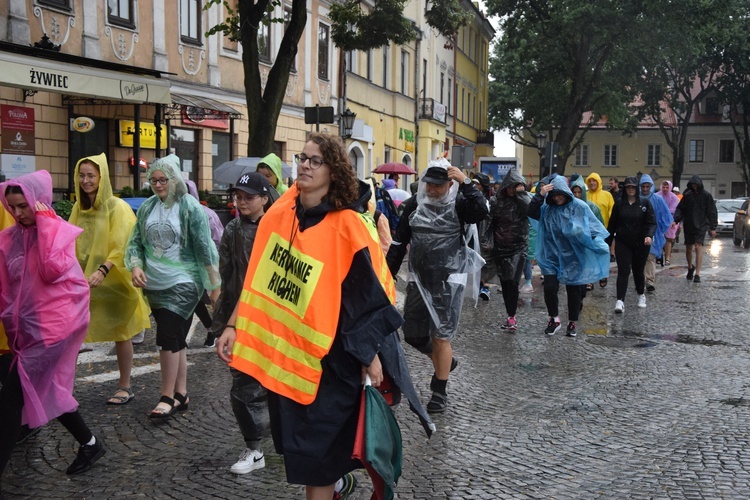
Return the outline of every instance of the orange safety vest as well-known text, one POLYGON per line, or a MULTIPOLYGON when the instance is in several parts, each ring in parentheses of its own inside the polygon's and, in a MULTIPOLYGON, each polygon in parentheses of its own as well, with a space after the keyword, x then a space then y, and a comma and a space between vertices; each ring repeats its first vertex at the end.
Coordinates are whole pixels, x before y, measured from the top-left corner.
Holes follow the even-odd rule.
POLYGON ((231 366, 253 377, 269 390, 303 404, 310 404, 315 400, 322 372, 321 360, 329 352, 337 331, 341 302, 341 288, 356 253, 365 247, 369 248, 374 270, 391 302, 395 304, 395 285, 380 247, 375 222, 369 214, 361 214, 349 209, 329 212, 321 222, 303 232, 299 230, 294 208, 297 197, 296 185, 283 197, 279 199, 262 219, 256 237, 239 304, 231 366))

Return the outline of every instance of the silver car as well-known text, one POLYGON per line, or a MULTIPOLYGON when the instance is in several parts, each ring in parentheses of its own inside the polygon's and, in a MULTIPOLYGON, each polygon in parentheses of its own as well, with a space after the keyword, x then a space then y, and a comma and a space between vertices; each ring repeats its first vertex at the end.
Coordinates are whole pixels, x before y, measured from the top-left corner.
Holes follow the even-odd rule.
POLYGON ((721 199, 715 201, 718 214, 718 220, 717 233, 722 234, 732 234, 734 223, 736 213, 740 210, 745 199, 721 199))

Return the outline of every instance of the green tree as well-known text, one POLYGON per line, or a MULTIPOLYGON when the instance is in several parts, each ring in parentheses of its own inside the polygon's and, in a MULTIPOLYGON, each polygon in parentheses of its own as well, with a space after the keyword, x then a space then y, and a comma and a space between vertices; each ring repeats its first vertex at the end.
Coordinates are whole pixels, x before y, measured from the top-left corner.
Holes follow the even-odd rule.
POLYGON ((672 5, 668 15, 661 19, 659 30, 676 34, 669 42, 659 46, 657 56, 650 61, 644 59, 644 72, 642 77, 634 83, 639 93, 639 102, 634 108, 639 119, 647 118, 657 125, 665 139, 671 155, 673 185, 679 185, 684 168, 686 147, 689 128, 698 103, 711 94, 716 94, 718 79, 724 64, 722 53, 730 38, 735 0, 719 0, 708 2, 701 0, 682 0, 672 5))
POLYGON ((558 173, 564 174, 565 163, 591 127, 606 115, 608 127, 617 129, 632 126, 633 118, 627 107, 634 97, 633 83, 642 75, 643 61, 655 47, 668 41, 666 36, 659 38, 658 23, 652 16, 664 10, 668 0, 596 0, 552 0, 544 1, 488 0, 489 13, 501 17, 501 37, 495 47, 490 72, 492 79, 489 89, 489 116, 492 127, 496 129, 508 128, 517 143, 536 148, 535 136, 540 132, 545 132, 549 140, 557 143, 560 157, 558 173))
MULTIPOLYGON (((306 0, 292 0, 291 15, 286 24, 284 35, 264 88, 261 84, 258 47, 258 31, 261 24, 282 23, 284 19, 273 19, 271 14, 276 6, 281 5, 280 0, 207 0, 204 10, 220 4, 224 6, 227 16, 223 22, 211 28, 205 35, 222 34, 240 42, 243 48, 244 87, 248 110, 249 132, 247 156, 263 156, 271 151, 279 116, 292 67, 307 20, 306 0)), ((350 0, 342 4, 335 3, 331 6, 332 38, 335 44, 343 50, 365 50, 392 43, 403 44, 415 39, 417 32, 412 22, 403 17, 402 13, 405 0, 377 0, 373 8, 366 12, 361 9, 358 1, 350 0)), ((433 0, 431 8, 426 14, 428 23, 451 40, 455 41, 455 35, 460 27, 468 22, 470 15, 461 8, 460 0, 433 0)))

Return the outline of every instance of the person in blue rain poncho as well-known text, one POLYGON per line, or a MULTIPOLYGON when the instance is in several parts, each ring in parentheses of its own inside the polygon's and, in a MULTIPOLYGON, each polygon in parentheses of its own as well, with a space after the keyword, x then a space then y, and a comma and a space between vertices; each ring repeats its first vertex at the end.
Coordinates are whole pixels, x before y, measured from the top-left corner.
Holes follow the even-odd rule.
POLYGON ((640 181, 640 196, 650 201, 653 208, 657 226, 653 238, 648 257, 645 266, 644 271, 646 291, 651 292, 655 292, 655 281, 656 265, 657 259, 661 259, 664 246, 666 242, 666 237, 665 235, 670 228, 673 218, 667 205, 663 198, 659 196, 652 196, 655 194, 653 190, 654 184, 652 178, 647 174, 642 174, 640 181))
POLYGON ((538 221, 537 236, 536 259, 544 278, 544 297, 550 319, 544 333, 552 335, 558 332, 561 326, 557 296, 560 284, 565 284, 568 298, 568 309, 569 321, 566 332, 568 336, 576 336, 576 324, 580 313, 582 292, 587 284, 607 277, 609 273, 609 248, 604 239, 610 235, 585 202, 574 197, 564 177, 553 175, 544 186, 538 189, 529 206, 528 216, 538 221))

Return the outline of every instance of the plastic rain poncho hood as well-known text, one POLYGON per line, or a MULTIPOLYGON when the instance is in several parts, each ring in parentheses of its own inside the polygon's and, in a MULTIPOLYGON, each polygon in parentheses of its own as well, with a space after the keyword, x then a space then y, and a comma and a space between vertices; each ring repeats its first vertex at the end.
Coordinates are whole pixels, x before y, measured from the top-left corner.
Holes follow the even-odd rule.
POLYGON ((286 192, 288 188, 284 183, 283 179, 282 164, 281 159, 276 154, 272 153, 266 156, 258 163, 258 167, 267 166, 272 170, 277 179, 277 184, 273 186, 280 195, 286 192))
POLYGON ((148 290, 148 299, 152 308, 163 307, 185 318, 190 316, 204 290, 212 290, 220 287, 220 279, 218 269, 218 252, 211 238, 209 221, 198 201, 193 197, 188 195, 187 187, 180 173, 180 159, 174 154, 154 161, 148 171, 147 178, 152 178, 154 171, 162 171, 169 180, 168 185, 169 191, 163 203, 157 195, 153 195, 142 204, 137 213, 137 221, 128 244, 125 260, 126 268, 131 271, 136 267, 146 270, 146 266, 155 262, 162 266, 185 272, 190 276, 197 288, 197 297, 174 296, 168 290, 148 290), (152 241, 147 238, 146 225, 149 215, 161 203, 166 209, 179 204, 179 218, 181 226, 179 260, 172 260, 156 252, 152 241))
POLYGON ((558 176, 551 179, 553 189, 547 195, 541 209, 538 227, 536 258, 543 275, 556 275, 560 283, 566 285, 581 285, 595 282, 609 276, 609 248, 605 240, 609 234, 603 225, 595 216, 584 201, 575 198, 570 190, 564 177, 558 176), (562 205, 553 204, 552 196, 559 193, 564 195, 569 201, 562 205))
MULTIPOLYGON (((469 284, 473 295, 478 294, 478 278, 485 261, 476 250, 469 247, 465 242, 471 240, 478 242, 475 224, 473 232, 468 230, 465 241, 461 236, 461 225, 455 205, 458 192, 457 182, 453 182, 445 195, 439 198, 427 197, 426 184, 425 180, 420 180, 417 195, 417 209, 409 216, 409 224, 412 232, 409 256, 409 280, 414 282, 417 286, 435 327, 444 334, 457 331, 465 288, 469 284)), ((428 163, 428 168, 435 167, 447 168, 450 164, 442 158, 428 163)))
POLYGON ((205 213, 208 218, 212 240, 218 249, 221 242, 222 235, 224 230, 224 227, 219 217, 215 211, 201 203, 200 202, 199 194, 195 182, 191 180, 187 180, 186 183, 189 194, 193 196, 197 200, 198 200, 205 213))
POLYGON ((598 173, 591 173, 586 179, 587 187, 589 180, 593 179, 597 181, 598 185, 596 190, 589 190, 587 196, 587 200, 595 204, 599 207, 605 228, 608 224, 614 205, 614 199, 610 192, 604 189, 603 188, 601 177, 598 173))
POLYGON ((145 328, 150 328, 149 316, 150 312, 141 292, 133 286, 131 273, 124 267, 124 255, 128 240, 136 221, 133 211, 127 203, 113 195, 106 156, 101 154, 78 160, 75 169, 75 190, 77 202, 72 209, 69 222, 81 228, 83 232, 76 241, 76 256, 85 276, 89 277, 96 272, 99 266, 108 261, 114 264, 109 273, 99 286, 91 289, 91 299, 90 304, 91 320, 86 342, 127 341, 145 328), (88 195, 81 189, 79 178, 81 165, 87 161, 97 164, 100 176, 99 187, 92 207, 86 210, 82 206, 80 200, 88 195))
POLYGON ((597 205, 592 202, 588 200, 587 194, 588 188, 585 183, 583 177, 579 176, 570 182, 571 193, 573 188, 577 186, 577 187, 581 188, 582 192, 580 199, 587 203, 587 204, 599 221, 603 223, 603 218, 601 214, 601 211, 597 205))
MULTIPOLYGON (((35 226, 25 227, 18 223, 0 233, 0 313, 21 382, 23 397, 22 422, 34 429, 63 414, 76 410, 78 405, 73 396, 76 362, 89 322, 89 287, 75 256, 75 240, 82 230, 56 216, 49 217, 37 214, 35 226)), ((51 207, 52 195, 52 180, 48 171, 40 170, 0 184, 0 198, 5 208, 9 209, 5 194, 7 186, 20 186, 27 201, 32 208, 38 200, 51 207)))
POLYGON ((653 208, 657 226, 650 249, 650 253, 661 259, 662 251, 667 239, 665 235, 670 228, 673 218, 667 205, 663 198, 659 196, 654 196, 655 192, 655 187, 652 178, 647 174, 643 174, 639 182, 639 193, 640 197, 649 200, 653 208), (643 195, 640 186, 645 183, 651 184, 651 188, 648 195, 643 195))
MULTIPOLYGON (((15 224, 15 220, 7 210, 0 203, 0 231, 1 231, 15 224)), ((8 351, 7 337, 6 336, 1 321, 0 323, 0 354, 8 351)))

